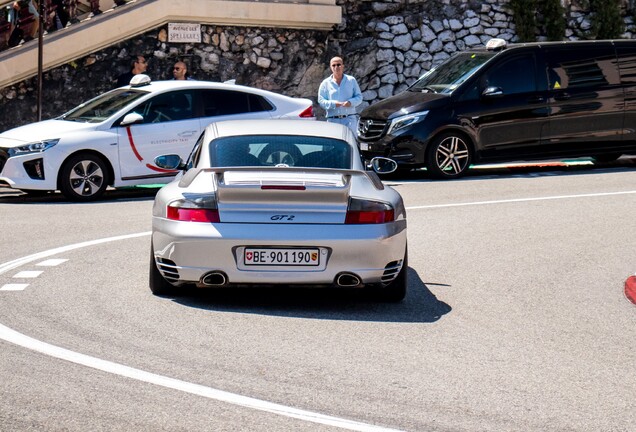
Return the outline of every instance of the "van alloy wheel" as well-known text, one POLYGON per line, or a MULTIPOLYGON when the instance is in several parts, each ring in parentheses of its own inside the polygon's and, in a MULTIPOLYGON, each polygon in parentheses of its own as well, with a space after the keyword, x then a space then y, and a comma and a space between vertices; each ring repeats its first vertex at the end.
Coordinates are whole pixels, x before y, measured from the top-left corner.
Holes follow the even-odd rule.
POLYGON ((454 133, 446 133, 433 140, 429 148, 427 160, 427 169, 432 177, 450 179, 460 177, 466 173, 470 165, 472 158, 472 148, 462 136, 454 133))

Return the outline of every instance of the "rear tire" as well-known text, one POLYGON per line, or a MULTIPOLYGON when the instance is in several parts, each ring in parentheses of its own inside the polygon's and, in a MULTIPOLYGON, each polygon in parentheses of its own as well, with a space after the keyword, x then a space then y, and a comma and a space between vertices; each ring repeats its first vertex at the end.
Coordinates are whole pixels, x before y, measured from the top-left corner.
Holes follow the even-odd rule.
POLYGON ((430 176, 434 178, 443 179, 451 179, 458 178, 466 174, 472 161, 473 155, 472 146, 463 135, 453 132, 446 132, 432 140, 427 151, 426 166, 430 176))
POLYGON ((63 165, 60 171, 58 182, 60 190, 65 197, 72 201, 86 202, 94 200, 100 197, 105 191, 109 183, 109 176, 106 163, 98 156, 87 153, 80 153, 69 158, 63 165))
POLYGON ((175 295, 177 290, 175 286, 169 283, 162 275, 158 269, 155 261, 154 254, 154 248, 151 244, 150 252, 149 275, 149 287, 151 291, 154 295, 162 296, 166 296, 175 295))
POLYGON ((393 281, 386 285, 381 285, 376 287, 375 291, 379 300, 385 302, 390 302, 395 303, 400 302, 405 298, 408 284, 408 279, 407 275, 408 271, 408 251, 405 251, 405 253, 402 267, 397 277, 393 281))

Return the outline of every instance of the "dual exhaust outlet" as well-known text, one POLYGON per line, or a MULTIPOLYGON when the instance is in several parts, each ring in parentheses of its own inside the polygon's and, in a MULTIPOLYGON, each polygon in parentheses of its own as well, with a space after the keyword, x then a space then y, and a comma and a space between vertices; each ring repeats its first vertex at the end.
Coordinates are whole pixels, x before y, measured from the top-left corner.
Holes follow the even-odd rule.
MULTIPOLYGON (((218 287, 228 285, 228 279, 226 274, 220 271, 213 271, 204 275, 200 282, 205 286, 210 287, 218 287)), ((361 285, 362 281, 358 276, 352 273, 341 273, 336 276, 335 282, 337 286, 344 287, 355 287, 361 285)))

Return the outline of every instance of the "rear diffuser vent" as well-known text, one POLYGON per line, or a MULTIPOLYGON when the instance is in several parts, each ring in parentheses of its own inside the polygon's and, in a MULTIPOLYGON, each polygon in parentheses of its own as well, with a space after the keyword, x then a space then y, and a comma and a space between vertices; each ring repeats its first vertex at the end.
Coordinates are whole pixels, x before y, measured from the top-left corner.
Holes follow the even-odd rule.
POLYGON ((392 282, 397 276, 401 270, 403 264, 403 260, 394 261, 389 263, 385 266, 385 270, 382 276, 381 281, 386 284, 392 282))
POLYGON ((161 258, 157 258, 157 263, 158 267, 164 278, 170 282, 176 282, 179 280, 179 276, 178 269, 176 263, 170 260, 165 259, 161 258))

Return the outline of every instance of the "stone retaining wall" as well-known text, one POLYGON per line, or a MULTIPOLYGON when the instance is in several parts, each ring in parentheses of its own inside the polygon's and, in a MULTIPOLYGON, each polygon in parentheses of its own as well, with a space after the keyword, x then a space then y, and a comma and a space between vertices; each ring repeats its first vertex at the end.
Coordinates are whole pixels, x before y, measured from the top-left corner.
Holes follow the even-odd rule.
MULTIPOLYGON (((170 79, 173 64, 178 60, 186 61, 194 78, 202 80, 224 81, 234 79, 237 83, 316 100, 316 93, 321 80, 329 74, 328 61, 333 55, 344 55, 346 72, 356 76, 363 92, 365 106, 402 91, 421 75, 456 51, 483 44, 494 36, 514 42, 516 37, 508 2, 499 0, 423 0, 343 1, 338 2, 343 8, 343 22, 331 32, 287 29, 202 26, 202 42, 198 44, 167 43, 167 25, 44 73, 43 119, 52 118, 88 99, 113 87, 117 75, 129 69, 129 57, 138 53, 145 55, 149 62, 148 74, 155 80, 170 79)), ((37 109, 37 80, 33 78, 0 90, 0 131, 35 121, 37 109)), ((590 28, 588 14, 575 5, 567 4, 568 23, 567 38, 576 40, 590 28)), ((626 38, 632 38, 632 18, 626 18, 626 38)), ((323 115, 315 104, 317 115, 323 115)))

